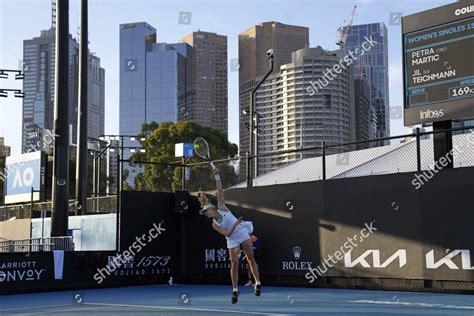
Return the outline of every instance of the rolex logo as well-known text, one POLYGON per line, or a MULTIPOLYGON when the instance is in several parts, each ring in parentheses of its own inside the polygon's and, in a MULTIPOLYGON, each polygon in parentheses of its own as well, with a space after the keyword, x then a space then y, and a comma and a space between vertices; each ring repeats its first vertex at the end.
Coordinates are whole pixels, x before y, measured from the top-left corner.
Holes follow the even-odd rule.
POLYGON ((301 254, 302 250, 299 246, 296 246, 292 249, 295 259, 299 259, 301 254))
POLYGON ((299 261, 301 256, 302 250, 301 246, 296 246, 292 248, 293 255, 296 261, 282 261, 282 270, 295 271, 303 271, 308 269, 312 267, 313 263, 314 262, 308 261, 299 261))

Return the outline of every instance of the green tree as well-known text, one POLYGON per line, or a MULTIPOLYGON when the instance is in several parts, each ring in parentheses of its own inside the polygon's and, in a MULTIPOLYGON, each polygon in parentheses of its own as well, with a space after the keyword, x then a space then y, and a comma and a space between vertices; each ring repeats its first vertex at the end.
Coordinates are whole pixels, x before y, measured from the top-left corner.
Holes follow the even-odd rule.
POLYGON ((125 190, 129 191, 133 189, 127 181, 127 180, 129 176, 129 170, 125 169, 124 168, 122 175, 122 189, 125 190))
MULTIPOLYGON (((181 189, 183 167, 165 164, 176 162, 180 164, 179 159, 174 156, 176 143, 193 143, 198 136, 205 138, 209 144, 212 159, 217 160, 235 156, 238 151, 237 145, 229 142, 226 136, 216 129, 202 126, 196 123, 188 121, 180 121, 176 123, 166 122, 159 124, 155 122, 143 125, 142 130, 143 135, 147 135, 146 140, 141 143, 142 147, 146 149, 146 153, 136 153, 132 155, 130 161, 149 161, 155 163, 163 163, 163 165, 155 164, 145 164, 134 180, 134 189, 150 191, 173 191, 181 189)), ((212 174, 212 170, 208 164, 190 167, 190 180, 186 182, 186 190, 193 192, 200 190, 210 190, 216 188, 212 174)), ((220 170, 224 186, 230 186, 238 182, 238 177, 232 164, 225 162, 217 165, 220 170)), ((186 159, 186 164, 190 164, 204 161, 198 157, 186 159)))

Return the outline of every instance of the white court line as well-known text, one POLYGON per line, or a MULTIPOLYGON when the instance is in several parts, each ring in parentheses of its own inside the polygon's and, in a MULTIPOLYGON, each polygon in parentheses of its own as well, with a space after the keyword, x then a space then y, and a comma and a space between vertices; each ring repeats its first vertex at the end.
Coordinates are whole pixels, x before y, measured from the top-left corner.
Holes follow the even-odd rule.
POLYGON ((0 309, 0 312, 9 311, 23 310, 28 309, 36 309, 43 308, 58 307, 69 306, 72 304, 59 304, 55 305, 48 305, 40 306, 22 307, 16 308, 4 309, 0 309))
POLYGON ((100 307, 86 307, 78 308, 70 309, 72 308, 66 309, 56 309, 43 311, 37 312, 30 312, 18 314, 14 314, 17 315, 33 315, 49 313, 67 312, 78 311, 82 311, 86 310, 95 309, 105 308, 108 306, 104 306, 100 307))
POLYGON ((429 307, 433 307, 451 309, 465 309, 474 310, 474 306, 453 305, 443 304, 418 303, 414 303, 398 301, 385 301, 363 300, 357 300, 355 301, 347 301, 350 303, 362 303, 369 304, 390 305, 399 305, 408 306, 429 307))
POLYGON ((253 315, 258 315, 279 316, 289 316, 292 314, 278 314, 274 313, 252 312, 243 311, 227 310, 213 309, 197 308, 186 308, 174 307, 160 306, 138 305, 117 304, 95 303, 84 303, 84 305, 96 305, 100 306, 123 307, 137 307, 141 308, 162 309, 176 310, 187 311, 197 311, 218 312, 233 313, 253 315))

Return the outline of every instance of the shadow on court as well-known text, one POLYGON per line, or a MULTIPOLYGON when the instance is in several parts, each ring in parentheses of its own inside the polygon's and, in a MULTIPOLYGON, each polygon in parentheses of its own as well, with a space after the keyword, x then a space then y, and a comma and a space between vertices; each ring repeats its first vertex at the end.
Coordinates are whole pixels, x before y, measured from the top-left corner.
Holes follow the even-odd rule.
POLYGON ((142 315, 339 315, 474 315, 474 297, 465 295, 355 290, 296 288, 276 287, 264 287, 262 297, 254 297, 252 288, 241 287, 239 301, 235 306, 230 303, 231 290, 230 286, 212 285, 183 285, 165 286, 152 286, 41 293, 0 296, 0 315, 85 315, 89 316, 106 314, 142 315))

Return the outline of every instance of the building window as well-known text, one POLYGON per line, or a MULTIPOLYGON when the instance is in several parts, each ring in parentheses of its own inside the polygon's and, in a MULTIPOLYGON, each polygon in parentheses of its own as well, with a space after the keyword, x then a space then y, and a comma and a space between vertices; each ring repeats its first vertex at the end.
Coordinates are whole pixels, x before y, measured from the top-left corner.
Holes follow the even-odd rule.
POLYGON ((323 97, 323 105, 326 107, 331 107, 331 95, 329 94, 324 94, 323 97))

